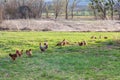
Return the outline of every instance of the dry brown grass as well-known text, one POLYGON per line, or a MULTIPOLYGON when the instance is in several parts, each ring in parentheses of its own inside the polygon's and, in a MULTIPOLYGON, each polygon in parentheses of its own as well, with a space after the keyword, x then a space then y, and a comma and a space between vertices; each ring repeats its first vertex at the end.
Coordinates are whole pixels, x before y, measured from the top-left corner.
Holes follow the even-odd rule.
POLYGON ((6 29, 9 28, 8 30, 28 30, 32 31, 30 30, 35 31, 120 31, 120 21, 112 20, 114 21, 108 20, 96 20, 98 21, 93 20, 89 21, 91 20, 70 20, 60 19, 56 20, 52 19, 43 20, 42 18, 42 20, 28 19, 27 20, 23 19, 18 19, 20 20, 6 20, 1 24, 2 28, 6 29))

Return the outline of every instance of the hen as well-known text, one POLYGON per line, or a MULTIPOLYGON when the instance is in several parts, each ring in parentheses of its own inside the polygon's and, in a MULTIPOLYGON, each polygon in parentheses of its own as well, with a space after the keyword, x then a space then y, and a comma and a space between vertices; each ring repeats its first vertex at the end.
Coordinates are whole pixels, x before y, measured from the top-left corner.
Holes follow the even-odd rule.
POLYGON ((32 49, 28 49, 30 50, 26 50, 26 55, 30 56, 28 57, 32 56, 32 49))
POLYGON ((17 57, 17 54, 12 54, 10 52, 9 56, 12 58, 13 62, 17 57))
POLYGON ((83 42, 78 42, 79 47, 80 46, 84 46, 87 45, 87 42, 85 41, 81 41, 83 42))
POLYGON ((23 53, 23 50, 19 51, 20 50, 16 50, 16 53, 20 58, 23 53))
POLYGON ((56 46, 64 46, 69 44, 69 42, 64 39, 63 40, 63 41, 57 43, 56 46))

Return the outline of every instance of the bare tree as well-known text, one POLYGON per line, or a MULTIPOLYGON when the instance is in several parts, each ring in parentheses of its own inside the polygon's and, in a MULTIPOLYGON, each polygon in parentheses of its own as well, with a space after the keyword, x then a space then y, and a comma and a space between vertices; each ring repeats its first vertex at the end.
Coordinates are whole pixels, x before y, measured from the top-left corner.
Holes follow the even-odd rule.
POLYGON ((60 0, 53 0, 53 5, 55 16, 55 18, 56 20, 62 8, 63 4, 61 3, 64 1, 60 0))
POLYGON ((9 19, 13 19, 16 18, 17 6, 18 8, 17 1, 15 0, 9 0, 11 1, 6 1, 4 6, 5 10, 6 11, 4 11, 6 16, 5 17, 5 18, 9 19))
POLYGON ((69 0, 65 0, 65 19, 68 19, 68 10, 69 0))
POLYGON ((45 3, 45 6, 46 18, 49 18, 49 4, 45 3))
POLYGON ((44 0, 40 0, 38 1, 39 5, 38 3, 39 9, 39 13, 38 11, 39 17, 40 19, 42 16, 43 8, 45 4, 44 5, 44 0))
POLYGON ((77 7, 78 3, 82 0, 72 0, 72 3, 70 4, 71 16, 73 20, 74 14, 74 9, 77 7))
POLYGON ((110 7, 111 14, 111 18, 113 21, 113 16, 114 12, 113 8, 114 2, 113 0, 108 0, 108 7, 110 7))
POLYGON ((117 10, 119 17, 119 21, 120 19, 120 2, 118 2, 114 5, 114 9, 117 10))

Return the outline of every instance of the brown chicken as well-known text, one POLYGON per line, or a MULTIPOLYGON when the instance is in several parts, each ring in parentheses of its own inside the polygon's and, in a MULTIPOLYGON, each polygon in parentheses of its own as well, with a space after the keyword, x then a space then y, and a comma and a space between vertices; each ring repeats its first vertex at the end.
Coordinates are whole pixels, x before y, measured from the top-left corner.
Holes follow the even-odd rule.
POLYGON ((69 42, 64 39, 63 40, 63 41, 57 43, 56 46, 62 46, 69 45, 69 42))
POLYGON ((42 52, 46 51, 48 48, 48 43, 46 42, 45 42, 43 47, 41 42, 39 45, 39 47, 42 52))
POLYGON ((68 45, 69 45, 69 42, 64 39, 62 42, 63 42, 63 46, 68 45))
POLYGON ((17 56, 21 57, 20 51, 18 50, 16 50, 16 52, 17 56))
POLYGON ((91 39, 97 39, 97 37, 95 36, 91 36, 91 39))
POLYGON ((12 54, 10 52, 9 56, 12 58, 13 62, 17 57, 17 54, 12 54))
POLYGON ((84 46, 87 45, 87 42, 85 41, 81 41, 83 42, 78 42, 79 47, 80 46, 84 46))
POLYGON ((107 35, 106 37, 105 35, 104 39, 108 39, 107 35))
POLYGON ((84 41, 83 40, 84 46, 88 44, 86 43, 88 42, 84 41))
POLYGON ((62 46, 64 44, 61 42, 59 42, 55 45, 58 46, 62 46))
POLYGON ((78 42, 79 47, 80 46, 83 46, 85 44, 82 42, 78 42))
POLYGON ((16 53, 20 58, 23 53, 23 50, 19 51, 20 50, 16 50, 16 53))
POLYGON ((32 50, 30 49, 28 50, 26 50, 26 56, 27 54, 30 58, 32 55, 32 50))

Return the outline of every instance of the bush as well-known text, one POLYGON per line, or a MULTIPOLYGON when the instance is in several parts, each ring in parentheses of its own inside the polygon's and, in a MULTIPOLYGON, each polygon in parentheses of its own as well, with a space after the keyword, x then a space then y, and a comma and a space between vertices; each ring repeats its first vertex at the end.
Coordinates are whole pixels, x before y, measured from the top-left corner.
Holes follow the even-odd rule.
POLYGON ((31 31, 31 29, 27 27, 25 27, 20 30, 27 31, 31 31))
POLYGON ((9 28, 5 28, 0 26, 0 31, 5 30, 11 30, 9 28))
POLYGON ((44 29, 41 30, 43 31, 50 31, 52 30, 48 28, 44 28, 44 29))

